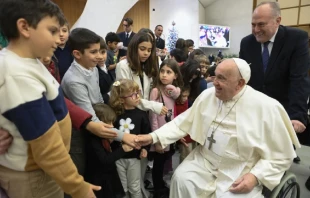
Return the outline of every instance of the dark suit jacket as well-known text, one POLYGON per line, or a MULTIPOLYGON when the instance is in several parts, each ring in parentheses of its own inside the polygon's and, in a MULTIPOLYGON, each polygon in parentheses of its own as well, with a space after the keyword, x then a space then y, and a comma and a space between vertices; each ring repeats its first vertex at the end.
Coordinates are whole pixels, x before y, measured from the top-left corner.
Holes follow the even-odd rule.
POLYGON ((109 97, 108 92, 109 92, 111 87, 114 82, 114 79, 111 73, 108 72, 108 74, 101 70, 99 66, 97 66, 99 74, 99 83, 100 91, 102 95, 104 102, 104 103, 108 104, 109 100, 109 97))
POLYGON ((165 40, 161 39, 163 38, 158 37, 157 39, 156 37, 156 48, 163 49, 165 48, 165 40))
POLYGON ((251 71, 251 77, 248 84, 255 89, 262 92, 271 97, 279 101, 284 107, 288 113, 291 120, 298 120, 305 124, 307 123, 307 100, 309 93, 308 71, 309 67, 308 36, 306 32, 295 28, 280 26, 277 33, 270 56, 266 71, 264 74, 261 53, 262 55, 262 50, 261 43, 257 42, 255 38, 252 34, 242 39, 240 50, 240 57, 250 63, 251 71))
MULTIPOLYGON (((121 41, 125 47, 128 47, 130 41, 135 34, 134 32, 131 33, 129 39, 126 39, 126 34, 125 32, 121 32, 117 34, 121 41)), ((118 59, 123 56, 126 56, 127 54, 127 50, 120 49, 119 51, 118 58, 118 59)))

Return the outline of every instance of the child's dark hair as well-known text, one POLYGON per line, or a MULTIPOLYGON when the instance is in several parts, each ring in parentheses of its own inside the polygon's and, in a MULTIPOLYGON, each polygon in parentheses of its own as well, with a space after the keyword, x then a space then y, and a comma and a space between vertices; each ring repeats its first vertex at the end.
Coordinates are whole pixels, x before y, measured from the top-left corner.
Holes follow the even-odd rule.
POLYGON ((190 94, 189 98, 193 101, 198 97, 200 91, 200 87, 199 85, 201 78, 200 79, 201 74, 200 69, 200 65, 196 60, 192 60, 190 59, 186 61, 182 67, 181 65, 181 72, 183 76, 184 86, 190 86, 191 90, 190 89, 190 94), (197 76, 194 80, 193 77, 195 75, 197 76))
POLYGON ((176 42, 175 48, 180 49, 185 53, 186 56, 186 60, 188 56, 188 48, 184 39, 183 38, 179 38, 176 42))
POLYGON ((52 17, 56 17, 60 25, 63 26, 65 22, 65 18, 60 8, 56 4, 49 0, 0 0, 0 29, 1 33, 6 39, 10 40, 19 38, 19 32, 17 28, 17 21, 23 17, 31 27, 36 28, 39 22, 44 18, 48 16, 52 17))
POLYGON ((215 65, 210 67, 209 67, 206 73, 211 77, 215 76, 215 71, 217 66, 215 65))
POLYGON ((97 35, 97 34, 90 30, 85 28, 76 28, 70 33, 68 41, 68 45, 72 53, 75 50, 77 50, 81 52, 82 53, 84 53, 84 50, 89 48, 91 44, 93 44, 100 43, 100 39, 101 37, 97 35))
POLYGON ((180 39, 177 39, 175 47, 176 48, 183 50, 185 47, 186 49, 186 43, 184 39, 182 38, 178 38, 180 39))
MULTIPOLYGON (((177 77, 174 81, 173 79, 172 85, 176 86, 177 87, 183 87, 183 80, 179 65, 178 64, 175 60, 171 59, 165 59, 161 64, 159 69, 159 73, 156 78, 154 82, 153 87, 158 89, 159 90, 160 90, 162 83, 160 80, 160 73, 161 69, 165 66, 169 67, 175 74, 177 77)), ((158 96, 159 98, 159 95, 158 96)))
POLYGON ((108 42, 112 42, 110 43, 116 42, 120 42, 120 38, 118 37, 116 33, 112 32, 110 32, 106 35, 105 40, 108 45, 108 42))
POLYGON ((100 38, 100 50, 107 50, 107 46, 103 38, 101 36, 100 38))
POLYGON ((129 93, 137 91, 139 91, 139 86, 135 81, 127 79, 122 79, 118 81, 115 81, 111 87, 110 95, 109 104, 112 108, 115 111, 116 115, 120 115, 124 113, 124 106, 122 101, 122 97, 125 97, 129 93))
POLYGON ((157 75, 158 68, 156 60, 156 47, 154 44, 150 35, 146 33, 138 33, 134 35, 129 44, 127 52, 127 59, 129 66, 134 73, 139 75, 143 75, 143 71, 148 77, 152 77, 155 78, 157 75), (151 53, 149 57, 145 62, 144 64, 141 64, 138 54, 138 47, 141 42, 150 42, 152 45, 151 53))
POLYGON ((115 122, 117 117, 116 114, 113 109, 109 106, 103 103, 100 103, 93 105, 93 108, 95 112, 97 117, 103 122, 108 124, 113 123, 115 122))
POLYGON ((185 42, 187 47, 190 47, 194 46, 194 41, 192 39, 189 39, 185 40, 185 42))
POLYGON ((190 54, 189 56, 190 57, 188 58, 193 60, 196 56, 201 55, 205 55, 205 53, 200 49, 194 49, 190 54))
POLYGON ((185 52, 180 49, 176 48, 170 51, 170 55, 173 56, 178 63, 185 62, 187 58, 186 59, 186 55, 185 52))

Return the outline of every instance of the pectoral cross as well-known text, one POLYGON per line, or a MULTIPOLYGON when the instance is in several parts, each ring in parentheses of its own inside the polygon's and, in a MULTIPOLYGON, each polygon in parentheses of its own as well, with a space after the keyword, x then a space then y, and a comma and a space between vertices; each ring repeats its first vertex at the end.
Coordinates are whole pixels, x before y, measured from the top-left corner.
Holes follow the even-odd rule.
POLYGON ((216 143, 216 140, 212 137, 214 137, 213 133, 214 135, 214 131, 212 131, 211 136, 206 139, 210 142, 209 145, 208 149, 210 150, 212 146, 213 143, 216 143))

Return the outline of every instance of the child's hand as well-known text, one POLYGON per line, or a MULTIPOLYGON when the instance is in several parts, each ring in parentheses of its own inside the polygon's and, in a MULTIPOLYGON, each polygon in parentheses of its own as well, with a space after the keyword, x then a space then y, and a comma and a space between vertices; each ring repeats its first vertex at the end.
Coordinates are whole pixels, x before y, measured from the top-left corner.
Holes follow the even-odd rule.
POLYGON ((147 150, 145 149, 141 149, 140 156, 141 160, 142 158, 146 158, 147 156, 147 150))
POLYGON ((163 106, 161 111, 160 114, 161 115, 166 115, 168 111, 168 108, 165 106, 163 106))
POLYGON ((179 87, 176 87, 172 85, 168 85, 166 86, 164 91, 167 96, 173 98, 173 99, 177 99, 179 96, 181 92, 179 87))
POLYGON ((101 186, 97 186, 90 184, 90 188, 86 196, 86 198, 95 198, 96 197, 93 191, 97 191, 101 190, 101 186))
POLYGON ((133 150, 134 149, 130 146, 126 144, 122 144, 122 147, 125 152, 129 152, 133 150))
POLYGON ((155 146, 155 150, 158 154, 159 153, 163 154, 164 152, 164 150, 159 143, 156 143, 155 146))
POLYGON ((141 145, 140 144, 137 140, 137 138, 138 140, 137 135, 126 133, 125 132, 122 140, 122 141, 127 144, 136 149, 141 149, 141 145))

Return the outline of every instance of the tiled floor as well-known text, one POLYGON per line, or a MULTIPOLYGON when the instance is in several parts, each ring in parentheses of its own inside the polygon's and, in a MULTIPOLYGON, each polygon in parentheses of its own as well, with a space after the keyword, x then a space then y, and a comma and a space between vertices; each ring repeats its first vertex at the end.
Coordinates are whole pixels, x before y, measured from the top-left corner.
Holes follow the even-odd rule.
MULTIPOLYGON (((305 183, 308 178, 310 175, 310 147, 302 146, 302 148, 298 149, 297 148, 297 153, 301 159, 301 160, 300 164, 295 164, 294 162, 290 169, 290 172, 294 173, 297 177, 297 180, 300 186, 301 191, 301 195, 300 198, 310 198, 310 191, 305 187, 305 183)), ((176 153, 173 157, 173 169, 175 170, 178 165, 179 161, 179 154, 177 151, 176 153)), ((167 177, 165 179, 169 186, 170 182, 170 179, 169 181, 167 177)), ((147 175, 150 180, 151 180, 151 175, 148 173, 147 175)))

